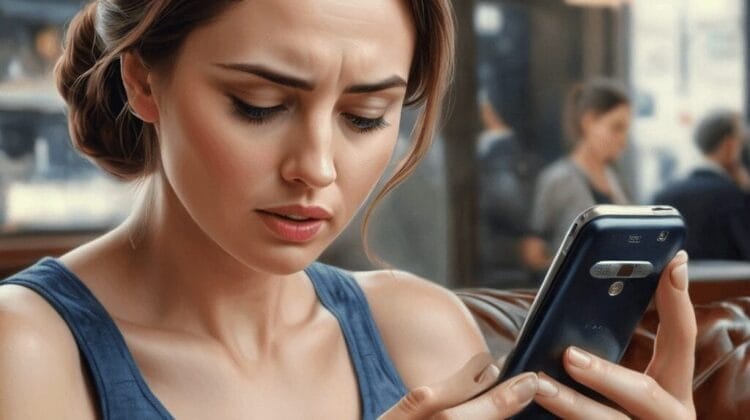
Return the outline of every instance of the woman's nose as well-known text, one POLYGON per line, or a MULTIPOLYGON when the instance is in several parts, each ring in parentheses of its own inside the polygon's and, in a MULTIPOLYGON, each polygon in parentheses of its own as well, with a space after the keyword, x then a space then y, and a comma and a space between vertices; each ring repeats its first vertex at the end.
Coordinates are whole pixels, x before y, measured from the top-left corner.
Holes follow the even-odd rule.
POLYGON ((334 156, 334 147, 332 123, 329 118, 326 122, 322 117, 300 125, 300 129, 294 131, 292 140, 287 144, 289 149, 282 163, 281 170, 282 178, 288 182, 303 185, 312 188, 322 188, 331 184, 336 180, 337 174, 334 156))

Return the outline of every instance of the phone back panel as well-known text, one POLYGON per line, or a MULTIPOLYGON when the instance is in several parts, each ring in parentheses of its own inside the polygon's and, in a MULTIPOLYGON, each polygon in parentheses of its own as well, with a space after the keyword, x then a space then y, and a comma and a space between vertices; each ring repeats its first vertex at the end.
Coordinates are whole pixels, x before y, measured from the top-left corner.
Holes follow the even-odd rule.
MULTIPOLYGON (((546 290, 526 322, 519 338, 504 367, 503 380, 526 371, 542 371, 561 382, 597 399, 602 397, 580 385, 567 375, 562 364, 562 354, 567 347, 574 345, 610 361, 619 362, 640 319, 647 308, 658 283, 661 271, 682 246, 686 234, 682 218, 678 216, 603 216, 592 220, 583 226, 570 245, 567 252, 558 256, 562 261, 556 270, 548 275, 546 290), (594 278, 590 271, 598 261, 649 261, 653 266, 653 271, 644 278, 594 278), (610 286, 617 281, 623 281, 621 292, 614 296, 610 295, 610 286)), ((514 418, 521 419, 556 418, 534 403, 514 418)))

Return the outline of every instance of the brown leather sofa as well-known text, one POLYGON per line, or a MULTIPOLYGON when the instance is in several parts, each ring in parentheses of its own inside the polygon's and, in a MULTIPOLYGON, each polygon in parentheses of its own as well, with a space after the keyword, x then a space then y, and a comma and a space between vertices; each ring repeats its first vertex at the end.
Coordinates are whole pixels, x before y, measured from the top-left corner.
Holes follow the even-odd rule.
MULTIPOLYGON (((727 297, 716 301, 696 303, 695 307, 698 326, 695 375, 693 381, 694 396, 698 419, 750 419, 750 294, 742 297, 727 297)), ((534 291, 518 291, 483 289, 460 289, 455 292, 470 309, 483 332, 492 353, 497 357, 507 353, 511 348, 525 318, 534 296, 534 291)), ((640 324, 621 363, 635 369, 644 370, 651 356, 658 318, 656 311, 649 309, 640 324)), ((704 282, 696 282, 696 288, 714 289, 704 282)), ((749 278, 734 286, 750 287, 749 278)), ((713 294, 721 293, 718 289, 713 294)))

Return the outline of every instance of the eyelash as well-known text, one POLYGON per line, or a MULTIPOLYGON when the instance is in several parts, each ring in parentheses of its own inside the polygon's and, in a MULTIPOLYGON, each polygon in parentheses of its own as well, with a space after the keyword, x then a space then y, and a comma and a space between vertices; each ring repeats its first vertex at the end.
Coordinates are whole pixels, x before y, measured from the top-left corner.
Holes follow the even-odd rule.
MULTIPOLYGON (((251 123, 260 125, 271 121, 278 114, 286 110, 285 105, 279 105, 272 107, 257 107, 246 103, 233 96, 231 98, 235 112, 243 119, 251 123)), ((344 113, 343 115, 348 121, 354 130, 360 133, 366 133, 385 128, 389 125, 383 117, 373 118, 367 118, 348 113, 344 113)))
POLYGON ((356 131, 361 133, 365 133, 374 131, 385 128, 389 125, 384 119, 383 117, 373 118, 367 118, 351 114, 346 113, 342 115, 344 115, 356 131))
POLYGON ((283 105, 279 105, 271 107, 257 107, 246 103, 237 98, 232 96, 231 98, 234 109, 241 118, 251 123, 260 125, 268 122, 279 113, 285 111, 287 108, 283 105))

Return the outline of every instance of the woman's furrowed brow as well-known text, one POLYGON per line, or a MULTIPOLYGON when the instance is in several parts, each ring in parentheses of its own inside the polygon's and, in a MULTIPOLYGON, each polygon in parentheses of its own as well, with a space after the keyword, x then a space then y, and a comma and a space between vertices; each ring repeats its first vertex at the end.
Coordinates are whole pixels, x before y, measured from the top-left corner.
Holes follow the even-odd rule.
POLYGON ((313 82, 274 70, 262 65, 247 63, 216 63, 215 66, 225 69, 242 72, 255 75, 274 83, 281 85, 308 91, 313 90, 314 86, 313 82))
MULTIPOLYGON (((315 86, 314 82, 307 80, 275 70, 269 68, 263 65, 247 63, 215 63, 214 65, 223 69, 242 72, 255 75, 276 84, 303 90, 309 91, 313 90, 315 86)), ((394 75, 379 81, 372 83, 364 83, 351 85, 344 89, 344 93, 369 93, 399 87, 406 87, 407 83, 403 78, 397 75, 394 75)))

